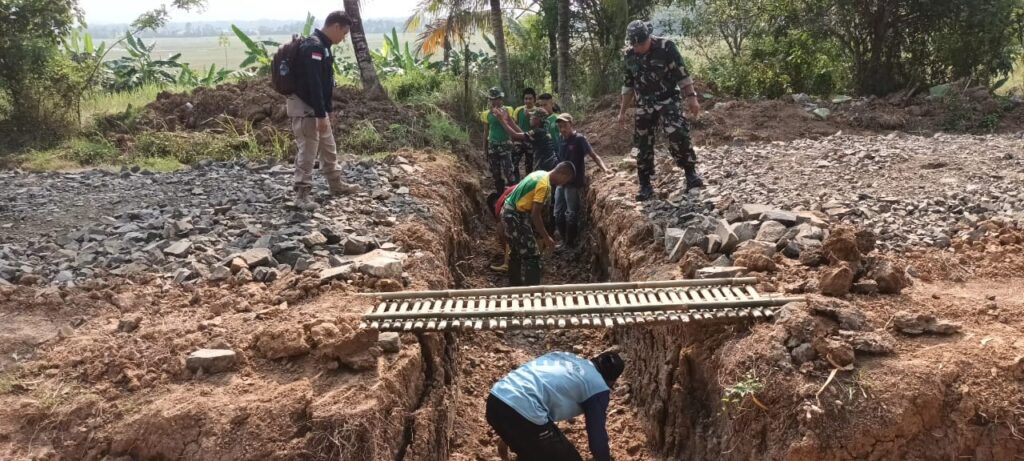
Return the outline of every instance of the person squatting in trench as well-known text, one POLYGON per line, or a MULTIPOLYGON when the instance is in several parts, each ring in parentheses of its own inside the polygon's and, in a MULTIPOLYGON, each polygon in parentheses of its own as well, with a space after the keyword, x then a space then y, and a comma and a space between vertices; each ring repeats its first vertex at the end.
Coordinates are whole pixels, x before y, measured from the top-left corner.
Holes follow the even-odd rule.
POLYGON ((505 461, 509 460, 506 447, 512 450, 520 461, 583 461, 580 453, 555 424, 585 414, 588 445, 594 461, 612 461, 607 430, 607 417, 611 392, 625 367, 624 359, 615 351, 606 351, 589 360, 567 352, 552 352, 541 356, 514 370, 494 385, 486 400, 485 416, 488 423, 500 438, 499 455, 505 461))
POLYGON ((508 272, 509 286, 539 285, 542 277, 541 255, 535 234, 540 236, 546 248, 554 248, 555 242, 544 225, 544 207, 551 203, 554 188, 570 183, 576 174, 572 162, 562 162, 551 171, 536 171, 526 176, 507 197, 501 215, 501 219, 510 249, 508 272))
POLYGON ((624 50, 624 79, 618 121, 623 125, 627 123, 626 108, 635 102, 634 127, 634 145, 638 148, 637 163, 639 189, 637 201, 646 201, 654 196, 652 178, 655 172, 654 157, 655 136, 659 122, 669 141, 669 152, 685 173, 685 189, 689 191, 704 187, 704 182, 696 168, 697 158, 692 144, 688 122, 680 110, 680 102, 685 99, 691 116, 699 116, 700 107, 694 87, 676 44, 670 40, 652 35, 653 28, 650 24, 638 20, 630 23, 627 28, 627 42, 631 45, 624 50))

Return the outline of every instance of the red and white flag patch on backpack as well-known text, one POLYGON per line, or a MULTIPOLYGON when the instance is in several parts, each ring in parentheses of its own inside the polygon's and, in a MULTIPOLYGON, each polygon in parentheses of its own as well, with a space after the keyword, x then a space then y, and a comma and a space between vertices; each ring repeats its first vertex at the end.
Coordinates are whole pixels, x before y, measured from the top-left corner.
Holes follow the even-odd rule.
POLYGON ((313 52, 311 56, 313 57, 311 58, 318 61, 322 61, 323 55, 322 53, 318 52, 313 52))

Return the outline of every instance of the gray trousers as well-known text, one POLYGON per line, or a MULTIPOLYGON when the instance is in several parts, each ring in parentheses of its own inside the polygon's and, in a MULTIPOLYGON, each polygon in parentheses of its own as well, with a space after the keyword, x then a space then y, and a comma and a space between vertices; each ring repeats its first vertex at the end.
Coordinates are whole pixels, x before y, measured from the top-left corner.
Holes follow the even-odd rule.
POLYGON ((329 184, 339 184, 341 179, 341 171, 338 164, 337 148, 333 132, 319 133, 316 126, 318 120, 314 116, 313 109, 297 97, 293 95, 288 97, 286 101, 287 113, 291 120, 291 125, 297 148, 295 163, 294 185, 295 189, 312 187, 312 175, 315 162, 319 157, 321 164, 321 169, 329 184))

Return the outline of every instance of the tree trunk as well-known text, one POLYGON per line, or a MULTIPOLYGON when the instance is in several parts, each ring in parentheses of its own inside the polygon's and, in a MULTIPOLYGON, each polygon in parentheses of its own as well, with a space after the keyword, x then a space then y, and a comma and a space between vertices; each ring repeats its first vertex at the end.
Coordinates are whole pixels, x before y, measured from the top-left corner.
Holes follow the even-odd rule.
POLYGON ((570 0, 559 0, 558 7, 558 78, 558 88, 559 98, 566 111, 573 111, 574 105, 572 87, 570 79, 570 35, 570 0))
POLYGON ((553 86, 557 86, 558 82, 557 38, 557 31, 558 23, 557 19, 558 13, 557 0, 544 0, 542 6, 543 14, 548 37, 550 78, 553 86))
POLYGON ((388 98, 381 84, 374 65, 367 42, 359 10, 358 0, 343 0, 344 9, 352 20, 350 34, 364 89, 370 99, 388 98))
POLYGON ((452 23, 454 19, 454 11, 448 15, 445 25, 445 33, 443 45, 443 62, 447 67, 450 63, 452 45, 451 41, 452 35, 452 23))
POLYGON ((503 91, 507 92, 511 91, 511 81, 508 64, 508 59, 502 20, 503 13, 501 9, 500 0, 490 0, 491 20, 496 50, 496 59, 498 64, 499 80, 503 91))

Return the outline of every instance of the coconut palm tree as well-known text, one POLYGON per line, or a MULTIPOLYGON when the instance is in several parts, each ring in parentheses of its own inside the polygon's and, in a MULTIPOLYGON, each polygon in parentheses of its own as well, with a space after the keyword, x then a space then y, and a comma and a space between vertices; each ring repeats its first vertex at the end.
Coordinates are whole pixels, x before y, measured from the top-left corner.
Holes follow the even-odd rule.
MULTIPOLYGON (((443 47, 446 61, 453 42, 460 35, 468 40, 477 30, 489 30, 494 37, 495 56, 498 63, 499 80, 505 91, 510 91, 511 81, 504 31, 504 12, 501 0, 421 0, 406 24, 406 31, 417 30, 424 22, 432 20, 425 28, 419 39, 421 53, 435 52, 443 47)), ((504 5, 510 9, 523 7, 523 0, 506 0, 504 5)), ((465 47, 468 43, 460 43, 465 47)))
POLYGON ((375 99, 387 97, 378 77, 377 72, 372 59, 361 19, 358 0, 343 0, 344 9, 352 20, 350 34, 364 89, 369 97, 375 99))
POLYGON ((503 14, 500 0, 489 0, 492 28, 494 38, 496 58, 498 64, 499 78, 504 91, 511 91, 511 77, 509 72, 507 50, 505 41, 503 19, 503 14))
POLYGON ((479 8, 478 0, 422 0, 412 16, 406 21, 406 31, 417 30, 425 20, 431 20, 424 27, 417 40, 419 52, 425 54, 433 53, 442 47, 445 52, 445 62, 450 62, 450 50, 455 45, 461 46, 463 61, 462 65, 463 93, 462 97, 467 107, 471 106, 470 83, 470 46, 471 38, 476 31, 489 28, 490 16, 488 12, 479 8))
POLYGON ((569 69, 570 63, 570 0, 558 0, 558 31, 557 44, 558 66, 558 81, 557 89, 561 103, 567 110, 571 111, 574 105, 572 88, 569 69))

